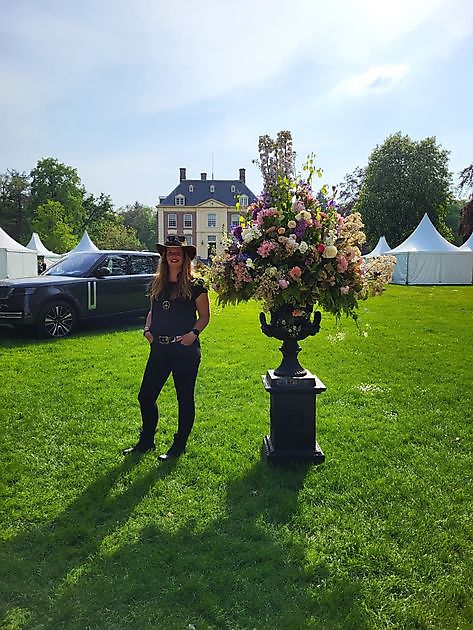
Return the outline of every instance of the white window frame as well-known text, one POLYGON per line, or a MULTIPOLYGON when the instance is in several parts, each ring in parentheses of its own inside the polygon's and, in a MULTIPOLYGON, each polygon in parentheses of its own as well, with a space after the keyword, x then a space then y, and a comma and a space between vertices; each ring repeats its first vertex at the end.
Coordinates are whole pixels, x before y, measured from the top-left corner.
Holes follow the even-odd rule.
POLYGON ((186 229, 191 229, 193 226, 193 218, 191 213, 185 213, 183 216, 183 228, 186 229))
POLYGON ((169 213, 167 216, 167 225, 168 229, 176 229, 177 227, 177 214, 175 213, 169 213))
POLYGON ((186 241, 188 245, 193 245, 193 239, 192 235, 190 235, 186 234, 185 237, 186 237, 186 241))
POLYGON ((207 220, 207 227, 212 228, 216 228, 217 226, 217 217, 216 213, 208 213, 207 220), (213 217, 212 223, 211 221, 211 217, 213 217))
POLYGON ((207 235, 207 241, 208 245, 213 244, 215 244, 216 246, 217 240, 217 235, 207 235))
POLYGON ((243 207, 247 207, 249 199, 247 195, 240 195, 239 200, 240 206, 243 207))
POLYGON ((185 205, 185 197, 183 194, 179 194, 175 196, 175 205, 177 206, 181 206, 185 205))
POLYGON ((231 185, 231 192, 234 193, 236 192, 236 187, 235 185, 231 185))
POLYGON ((230 227, 236 227, 239 225, 240 221, 240 215, 237 213, 232 213, 230 219, 230 227))
POLYGON ((189 186, 189 192, 194 192, 194 187, 191 183, 189 186))
POLYGON ((210 185, 209 189, 211 193, 214 193, 215 191, 215 187, 212 183, 212 185, 210 185))

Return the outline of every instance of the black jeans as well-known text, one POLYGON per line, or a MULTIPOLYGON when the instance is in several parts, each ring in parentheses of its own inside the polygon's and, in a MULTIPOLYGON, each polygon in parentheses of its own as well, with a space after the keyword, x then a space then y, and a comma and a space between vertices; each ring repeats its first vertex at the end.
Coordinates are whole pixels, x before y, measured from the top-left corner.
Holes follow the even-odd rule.
POLYGON ((185 346, 179 343, 168 344, 166 345, 152 342, 149 356, 138 397, 140 405, 142 418, 142 442, 153 443, 159 416, 156 401, 162 389, 170 374, 172 374, 178 402, 178 430, 175 436, 175 443, 184 447, 194 424, 195 414, 194 389, 201 357, 200 345, 197 340, 190 346, 185 346))

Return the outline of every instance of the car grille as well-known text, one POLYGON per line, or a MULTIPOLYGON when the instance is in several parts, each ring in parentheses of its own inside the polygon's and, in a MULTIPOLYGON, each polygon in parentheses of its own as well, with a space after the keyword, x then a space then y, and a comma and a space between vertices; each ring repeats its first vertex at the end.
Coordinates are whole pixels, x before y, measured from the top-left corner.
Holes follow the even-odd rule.
POLYGON ((0 287, 0 299, 4 299, 8 297, 12 289, 11 287, 7 286, 5 287, 0 287))

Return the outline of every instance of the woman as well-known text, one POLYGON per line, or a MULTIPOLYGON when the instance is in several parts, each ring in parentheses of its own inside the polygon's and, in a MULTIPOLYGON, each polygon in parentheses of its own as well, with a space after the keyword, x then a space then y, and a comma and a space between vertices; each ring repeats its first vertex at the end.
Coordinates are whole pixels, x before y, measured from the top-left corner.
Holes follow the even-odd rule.
POLYGON ((207 289, 197 280, 192 277, 191 262, 197 253, 195 247, 186 244, 185 237, 172 235, 168 237, 164 245, 158 244, 157 248, 162 257, 150 287, 151 307, 147 317, 143 333, 150 345, 150 355, 147 363, 138 397, 142 416, 142 427, 138 444, 124 450, 124 454, 144 452, 155 449, 154 438, 158 422, 157 398, 169 376, 172 372, 178 403, 178 428, 168 452, 158 457, 162 460, 179 457, 185 450, 187 441, 193 425, 195 416, 194 389, 201 356, 199 335, 209 322, 210 310, 207 289))

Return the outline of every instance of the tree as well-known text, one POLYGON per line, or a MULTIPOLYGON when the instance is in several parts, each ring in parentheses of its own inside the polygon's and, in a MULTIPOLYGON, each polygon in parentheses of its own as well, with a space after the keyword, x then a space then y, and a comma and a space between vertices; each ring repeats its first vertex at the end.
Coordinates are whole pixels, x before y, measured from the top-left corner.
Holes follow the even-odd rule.
POLYGON ((31 172, 31 202, 35 214, 38 207, 50 201, 59 202, 64 210, 63 220, 77 235, 84 229, 84 211, 83 204, 84 190, 77 172, 74 168, 61 163, 54 158, 46 158, 38 161, 37 165, 31 172))
POLYGON ((462 242, 465 242, 473 232, 473 164, 472 164, 460 172, 459 179, 459 188, 461 192, 469 192, 470 196, 469 202, 464 206, 461 212, 461 218, 459 228, 459 233, 462 242))
POLYGON ((36 208, 34 220, 32 222, 32 229, 37 232, 46 247, 51 250, 57 253, 64 253, 70 250, 77 244, 78 240, 71 227, 65 220, 66 212, 62 204, 57 201, 48 200, 36 208))
POLYGON ((337 186, 339 209, 340 214, 346 216, 351 213, 359 197, 361 188, 365 177, 365 169, 360 167, 356 167, 353 172, 346 174, 343 182, 342 182, 337 186))
POLYGON ((9 169, 6 173, 0 174, 0 225, 6 232, 16 240, 26 242, 29 238, 31 230, 30 226, 32 215, 30 201, 30 183, 28 174, 9 169))
POLYGON ((99 249, 111 249, 134 250, 139 250, 143 247, 137 237, 136 232, 133 228, 127 227, 117 218, 113 220, 107 219, 95 224, 93 229, 89 233, 93 241, 99 249))
POLYGON ((128 205, 118 210, 125 226, 130 227, 135 229, 138 237, 144 247, 151 251, 155 251, 156 247, 156 220, 152 208, 136 202, 132 205, 128 205))
POLYGON ((453 235, 444 221, 447 208, 452 198, 450 190, 451 184, 451 175, 448 170, 448 158, 449 152, 441 148, 434 137, 414 141, 399 132, 388 137, 381 146, 377 146, 370 156, 359 198, 354 207, 362 216, 369 245, 372 248, 382 234, 394 246, 401 243, 417 226, 424 213, 427 213, 432 222, 444 236, 453 240, 453 235))

